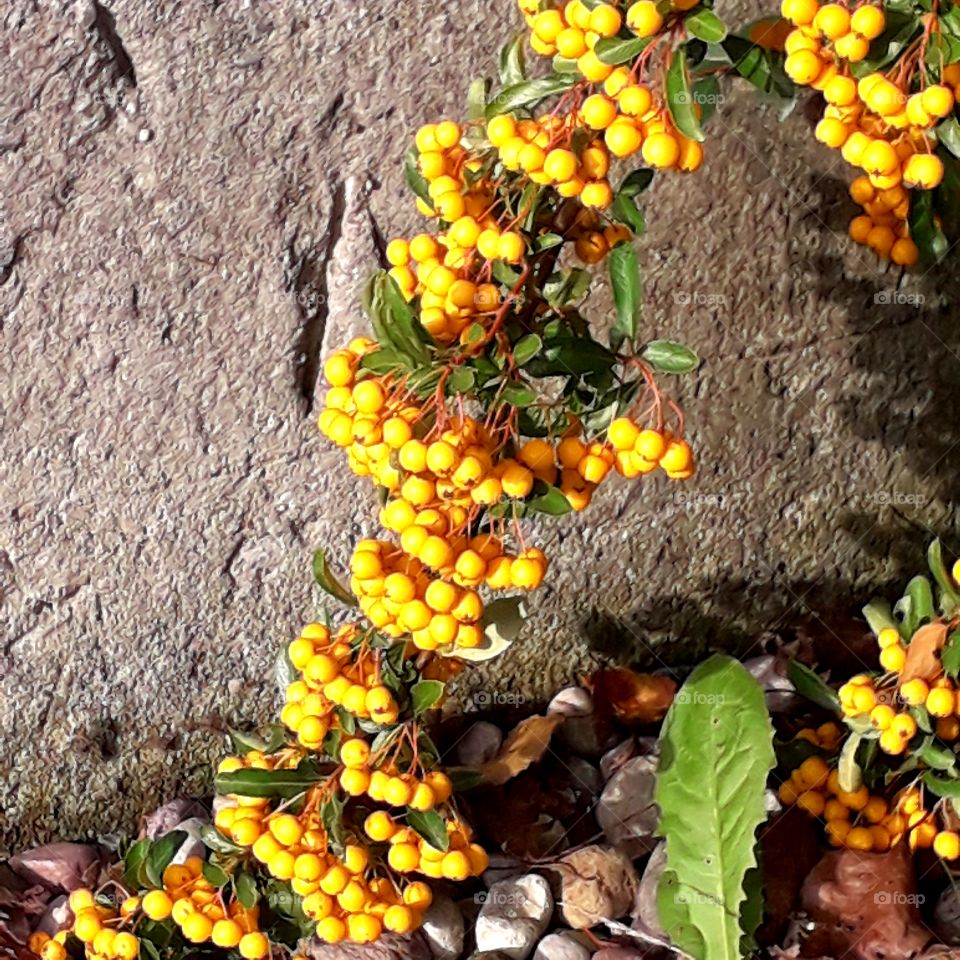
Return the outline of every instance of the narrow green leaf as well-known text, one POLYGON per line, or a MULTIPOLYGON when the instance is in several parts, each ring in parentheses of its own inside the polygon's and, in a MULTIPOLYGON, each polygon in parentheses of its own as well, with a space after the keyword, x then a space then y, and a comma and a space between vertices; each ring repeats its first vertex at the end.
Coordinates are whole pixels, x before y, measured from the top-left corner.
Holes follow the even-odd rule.
POLYGON ((315 581, 325 592, 346 604, 352 606, 357 606, 357 600, 353 595, 331 572, 324 550, 319 548, 313 554, 312 569, 315 581))
POLYGON ((839 784, 841 789, 848 792, 853 792, 859 789, 863 781, 861 769, 856 760, 856 753, 861 741, 861 736, 852 732, 845 741, 839 758, 837 767, 839 784))
POLYGON ((697 353, 687 346, 673 341, 659 340, 648 343, 640 355, 659 372, 673 374, 686 374, 694 371, 700 366, 700 359, 697 353))
POLYGON ((518 366, 523 366, 539 354, 543 347, 543 343, 540 337, 536 334, 530 334, 520 339, 513 348, 513 352, 514 360, 518 366))
POLYGON ((883 629, 892 628, 900 631, 902 625, 894 616, 889 603, 885 600, 875 599, 862 608, 863 615, 874 635, 878 636, 883 629))
POLYGON ((578 301, 585 295, 590 286, 591 276, 590 271, 580 268, 571 268, 552 277, 544 286, 543 293, 549 304, 556 309, 578 301))
POLYGON ((646 190, 651 184, 654 178, 654 170, 646 167, 641 167, 628 174, 621 183, 618 192, 629 197, 633 197, 646 190))
POLYGON ((701 960, 739 957, 742 931, 739 921, 748 872, 757 865, 755 847, 757 827, 765 820, 764 798, 767 776, 774 765, 773 734, 761 686, 739 662, 727 656, 715 655, 696 668, 679 692, 664 721, 660 736, 660 763, 655 796, 660 813, 659 832, 667 841, 667 874, 657 894, 662 918, 673 941, 701 960), (675 909, 662 909, 671 898, 675 909), (691 942, 703 948, 690 951, 691 942))
POLYGON ((701 8, 687 15, 684 20, 684 27, 689 34, 702 40, 707 43, 719 43, 725 39, 728 31, 725 24, 711 9, 701 8))
POLYGON ((788 99, 795 97, 795 86, 783 69, 784 58, 783 54, 762 48, 743 37, 732 35, 722 40, 722 46, 737 73, 762 92, 788 99))
POLYGON ((445 684, 438 680, 421 680, 413 686, 410 692, 412 709, 415 717, 419 717, 436 706, 444 695, 445 684))
POLYGON ((694 107, 689 78, 685 48, 681 47, 675 50, 667 70, 665 87, 669 111, 679 132, 690 139, 703 142, 704 138, 694 107))
POLYGON ((488 120, 494 116, 520 109, 533 107, 545 99, 567 91, 572 87, 575 80, 573 75, 554 75, 520 82, 507 87, 493 96, 486 109, 486 116, 488 120))
POLYGON ((960 158, 960 122, 955 115, 944 120, 934 129, 938 140, 954 157, 960 158))
POLYGON ((320 807, 320 817, 332 849, 341 856, 344 848, 344 836, 343 813, 347 801, 347 797, 337 794, 333 794, 323 801, 320 807))
POLYGON ((250 732, 244 732, 229 728, 228 732, 235 754, 244 755, 252 751, 264 751, 266 746, 266 741, 254 733, 250 732))
POLYGON ((817 673, 805 665, 794 659, 789 659, 787 666, 787 676, 798 693, 811 702, 831 712, 839 714, 840 710, 839 698, 835 691, 827 684, 821 678, 817 673))
POLYGON ((256 882, 253 876, 245 871, 241 871, 234 875, 234 884, 237 899, 245 909, 252 909, 256 904, 259 898, 256 882))
POLYGON ((633 196, 619 191, 615 194, 613 203, 610 208, 611 215, 620 223, 630 228, 635 236, 641 236, 645 231, 646 223, 643 215, 636 203, 633 196))
POLYGON ((144 865, 145 875, 151 886, 155 888, 162 888, 163 884, 162 877, 164 871, 171 862, 179 849, 188 838, 187 832, 182 830, 175 830, 166 834, 151 844, 144 865))
POLYGON ((419 171, 417 160, 418 154, 416 148, 411 148, 404 157, 404 175, 407 185, 416 196, 432 207, 432 200, 429 194, 429 187, 426 180, 419 171))
POLYGON ((927 771, 922 776, 922 780, 925 786, 933 792, 936 796, 945 797, 956 800, 960 800, 960 779, 948 778, 938 776, 931 771, 927 771))
POLYGON ((918 756, 922 763, 934 770, 942 772, 948 772, 956 776, 957 768, 957 755, 949 748, 930 743, 923 746, 918 752, 918 756))
POLYGON ((955 631, 949 634, 944 647, 941 652, 941 661, 946 675, 954 679, 960 676, 960 631, 955 631))
POLYGON ((405 359, 397 350, 387 347, 382 347, 365 354, 361 360, 360 367, 379 375, 410 369, 405 359))
POLYGON ((958 594, 956 585, 943 557, 943 551, 941 541, 937 538, 931 542, 927 552, 928 567, 937 584, 941 594, 939 606, 940 611, 946 616, 951 617, 956 609, 960 604, 960 594, 958 594))
POLYGON ((329 772, 314 760, 305 759, 294 769, 263 770, 259 769, 244 769, 233 772, 216 774, 214 784, 216 793, 222 795, 233 795, 250 797, 287 798, 297 795, 325 779, 329 772))
POLYGON ((216 827, 211 824, 206 824, 200 827, 199 832, 200 838, 204 845, 211 850, 223 854, 235 854, 244 850, 244 848, 228 839, 219 832, 216 827))
POLYGON ((652 37, 622 39, 618 37, 599 39, 594 48, 594 52, 599 60, 605 64, 614 66, 634 61, 652 41, 652 37))
POLYGON ((556 74, 562 74, 577 75, 579 72, 577 60, 563 57, 558 54, 553 58, 552 62, 553 72, 556 74))
POLYGON ((909 582, 907 589, 907 594, 911 600, 911 634, 924 624, 932 622, 935 618, 935 612, 933 592, 929 580, 923 576, 916 576, 909 582))
POLYGON ((454 791, 458 793, 463 791, 472 789, 482 784, 484 781, 482 774, 478 769, 464 766, 457 766, 453 767, 449 767, 446 771, 454 791))
POLYGON ((151 841, 147 838, 142 838, 133 844, 126 853, 124 860, 124 884, 133 889, 138 889, 144 885, 144 878, 143 870, 150 847, 151 841))
POLYGON ((933 191, 915 190, 911 192, 911 201, 908 221, 910 236, 919 248, 922 262, 931 265, 941 260, 949 251, 949 242, 935 218, 933 191))
POLYGON ((556 247, 564 243, 564 239, 561 235, 554 233, 545 233, 538 236, 533 244, 535 252, 539 252, 556 247))
POLYGON ((423 838, 437 850, 447 851, 449 847, 449 838, 444 821, 436 810, 424 811, 408 810, 405 817, 407 825, 423 838))
POLYGON ((489 85, 487 80, 482 78, 477 78, 469 85, 467 98, 468 106, 468 118, 472 120, 484 119, 485 113, 487 94, 489 85))
POLYGON ((525 59, 525 47, 526 35, 521 33, 513 40, 504 45, 500 52, 499 59, 499 77, 502 87, 514 86, 526 80, 525 59))
POLYGON ((607 261, 616 311, 616 318, 613 329, 619 344, 626 341, 632 344, 636 340, 641 310, 641 284, 637 254, 633 244, 620 244, 612 249, 607 256, 607 261))

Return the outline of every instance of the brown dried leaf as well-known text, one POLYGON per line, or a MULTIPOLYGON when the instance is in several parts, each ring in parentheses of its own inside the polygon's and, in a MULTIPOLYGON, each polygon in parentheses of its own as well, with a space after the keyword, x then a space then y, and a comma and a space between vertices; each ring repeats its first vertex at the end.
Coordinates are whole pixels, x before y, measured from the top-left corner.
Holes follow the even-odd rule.
POLYGON ((628 725, 638 725, 654 723, 662 720, 673 701, 677 688, 676 683, 669 677, 636 672, 627 668, 601 669, 594 673, 587 683, 596 701, 608 703, 617 719, 628 725))
POLYGON ((494 785, 502 785, 541 759, 548 747, 553 731, 565 720, 562 715, 541 716, 537 715, 528 718, 519 723, 511 732, 504 743, 497 757, 481 765, 480 772, 484 782, 494 785))
POLYGON ((934 679, 943 671, 939 655, 946 642, 948 630, 945 623, 931 623, 923 626, 915 632, 907 648, 905 664, 900 676, 901 683, 917 678, 929 681, 934 679))

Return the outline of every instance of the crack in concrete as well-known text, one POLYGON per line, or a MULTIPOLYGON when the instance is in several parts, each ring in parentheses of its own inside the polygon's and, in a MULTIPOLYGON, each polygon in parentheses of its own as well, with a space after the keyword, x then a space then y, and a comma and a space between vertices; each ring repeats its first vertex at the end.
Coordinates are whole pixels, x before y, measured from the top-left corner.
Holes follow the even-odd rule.
MULTIPOLYGON (((328 270, 341 235, 346 209, 346 193, 343 181, 334 182, 330 213, 322 249, 318 251, 317 246, 303 252, 291 264, 287 286, 293 292, 302 322, 300 333, 295 343, 296 367, 296 385, 305 402, 305 416, 309 416, 313 410, 314 395, 321 365, 321 346, 329 315, 329 291, 328 270)), ((295 236, 288 247, 288 256, 294 259, 295 236)))
POLYGON ((92 1, 92 19, 88 27, 91 32, 95 33, 106 46, 112 55, 117 69, 117 79, 127 79, 134 88, 138 85, 132 59, 116 29, 116 21, 112 11, 97 0, 92 1))

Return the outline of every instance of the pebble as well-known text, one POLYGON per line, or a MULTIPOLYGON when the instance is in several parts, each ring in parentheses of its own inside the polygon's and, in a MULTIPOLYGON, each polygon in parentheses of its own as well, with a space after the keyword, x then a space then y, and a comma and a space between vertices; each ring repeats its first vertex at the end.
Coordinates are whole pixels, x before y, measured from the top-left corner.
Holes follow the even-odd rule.
POLYGON ((464 943, 464 918, 459 908, 448 896, 436 895, 431 905, 424 915, 421 930, 428 944, 433 960, 455 960, 462 954, 464 943))
POLYGON ((477 721, 465 733, 456 746, 455 755, 457 763, 467 766, 478 766, 494 758, 499 753, 503 740, 502 730, 494 724, 484 721, 477 721))
POLYGON ((590 960, 591 954, 590 950, 570 935, 565 933, 552 933, 543 938, 538 945, 534 953, 533 960, 590 960))
POLYGON ((543 935, 551 919, 554 905, 549 885, 543 877, 535 874, 528 874, 521 877, 496 883, 489 889, 475 926, 476 945, 479 951, 500 951, 512 960, 525 960, 543 935))
POLYGON ((596 809, 597 820, 609 842, 633 858, 651 852, 656 844, 653 834, 658 823, 659 815, 654 801, 655 779, 657 767, 657 759, 648 755, 628 760, 607 782, 596 809))

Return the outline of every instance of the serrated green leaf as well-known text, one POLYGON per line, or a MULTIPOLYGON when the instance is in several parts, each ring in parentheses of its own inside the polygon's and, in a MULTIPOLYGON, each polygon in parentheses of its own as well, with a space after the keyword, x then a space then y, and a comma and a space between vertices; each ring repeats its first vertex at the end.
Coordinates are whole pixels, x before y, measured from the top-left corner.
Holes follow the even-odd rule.
POLYGON ((594 48, 594 52, 599 60, 608 65, 614 66, 633 61, 641 54, 652 41, 652 37, 635 37, 624 39, 617 37, 599 39, 594 48))
POLYGON ((684 19, 684 27, 689 34, 702 40, 707 43, 718 43, 725 39, 728 31, 725 24, 713 11, 706 8, 700 8, 687 15, 684 19))
POLYGON ((528 334, 519 340, 513 348, 513 355, 515 363, 519 366, 523 366, 539 354, 543 347, 543 343, 540 337, 536 334, 528 334))
POLYGON ((144 870, 146 878, 151 886, 158 889, 163 887, 163 872, 171 862, 179 849, 188 838, 187 832, 182 830, 174 830, 151 843, 144 864, 144 870))
POLYGON ((420 716, 436 706, 444 695, 445 684, 438 680, 421 680, 413 686, 410 692, 412 709, 415 717, 420 716))
POLYGON ((744 882, 744 888, 745 898, 741 906, 740 921, 743 937, 741 943, 742 954, 746 957, 754 956, 757 950, 755 937, 765 915, 764 885, 764 877, 761 865, 761 851, 758 843, 755 850, 758 866, 748 870, 744 882))
POLYGON ((500 52, 499 59, 499 78, 502 86, 507 87, 516 85, 526 80, 525 59, 525 47, 526 35, 522 33, 513 40, 504 45, 500 52))
POLYGON ((305 759, 294 769, 284 769, 266 770, 249 768, 227 773, 218 773, 215 778, 214 785, 216 793, 222 795, 234 795, 250 797, 289 798, 297 795, 325 779, 330 771, 312 759, 305 759))
POLYGON ((449 837, 443 819, 436 810, 424 811, 408 810, 405 817, 407 825, 437 850, 447 851, 449 847, 449 837))
POLYGON ((319 548, 313 553, 312 570, 315 582, 327 593, 344 603, 353 606, 357 606, 357 600, 349 590, 345 587, 331 571, 324 550, 319 548))
POLYGON ((787 676, 797 692, 811 702, 833 713, 840 714, 840 704, 838 695, 829 685, 825 683, 817 673, 805 665, 794 659, 790 659, 787 664, 787 676))
POLYGON ((690 139, 702 142, 704 138, 695 110, 695 106, 691 90, 685 49, 681 47, 675 50, 667 70, 665 85, 668 108, 675 125, 680 133, 690 139))
POLYGON ((706 957, 706 947, 704 938, 700 933, 691 915, 690 904, 690 894, 684 890, 675 872, 665 868, 656 892, 657 908, 661 925, 669 934, 672 945, 680 949, 687 957, 700 959, 706 957))
POLYGON ((761 686, 737 660, 717 654, 697 667, 678 693, 664 721, 660 736, 660 762, 655 796, 660 813, 659 834, 667 839, 667 873, 672 877, 657 890, 662 919, 672 940, 690 953, 689 943, 698 945, 697 960, 726 960, 739 957, 742 932, 738 918, 746 896, 744 885, 748 871, 757 865, 755 846, 757 828, 766 818, 764 798, 767 776, 774 765, 773 734, 761 686), (675 910, 662 911, 666 899, 673 899, 675 910))
POLYGON ((646 345, 641 355, 656 371, 671 374, 685 374, 695 371, 701 362, 697 353, 687 346, 673 341, 658 340, 650 342, 646 345))
POLYGON ((573 75, 566 74, 562 75, 555 74, 549 76, 520 82, 506 87, 492 97, 486 109, 486 116, 488 120, 495 116, 524 108, 532 108, 545 99, 565 92, 573 86, 575 79, 573 75))
POLYGON ((618 347, 623 342, 634 343, 637 337, 641 310, 642 290, 637 255, 634 245, 625 243, 614 247, 606 257, 616 311, 616 317, 613 327, 613 333, 618 347))

